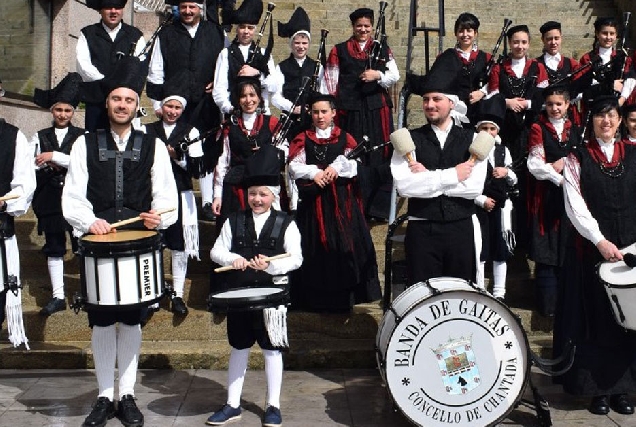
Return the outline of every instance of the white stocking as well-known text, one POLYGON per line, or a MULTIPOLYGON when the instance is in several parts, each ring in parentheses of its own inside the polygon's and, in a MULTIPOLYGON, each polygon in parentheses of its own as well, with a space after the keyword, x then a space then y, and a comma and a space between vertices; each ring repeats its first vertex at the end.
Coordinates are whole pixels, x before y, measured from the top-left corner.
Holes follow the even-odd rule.
POLYGON ((106 327, 94 326, 92 332, 91 343, 99 392, 98 397, 106 397, 112 401, 114 396, 114 382, 117 341, 115 324, 106 327))
POLYGON ((134 388, 136 380, 138 361, 142 338, 141 326, 138 324, 132 326, 120 323, 119 327, 117 343, 117 361, 119 372, 119 396, 130 395, 134 395, 134 388))
POLYGON ((480 261, 477 265, 476 278, 476 285, 481 288, 485 290, 485 263, 484 261, 480 261))
POLYGON ((52 286, 52 293, 54 298, 63 299, 65 298, 64 291, 64 274, 63 257, 48 257, 47 262, 49 274, 52 286))
POLYGON ((245 375, 247 367, 250 350, 249 348, 245 349, 240 349, 232 348, 230 358, 228 372, 228 398, 227 403, 234 408, 238 408, 240 406, 240 402, 245 375))
POLYGON ((183 298, 185 278, 187 273, 188 257, 184 251, 171 251, 172 266, 173 286, 177 297, 183 298))
POLYGON ((282 384, 283 366, 282 353, 278 350, 262 350, 265 362, 265 369, 267 384, 267 406, 273 406, 280 409, 280 396, 282 384))
POLYGON ((208 203, 213 203, 213 179, 214 173, 209 173, 199 179, 199 183, 202 201, 202 206, 208 203))
POLYGON ((505 296, 506 286, 507 265, 505 261, 493 261, 493 277, 494 281, 493 290, 493 294, 495 297, 499 297, 503 298, 505 296))

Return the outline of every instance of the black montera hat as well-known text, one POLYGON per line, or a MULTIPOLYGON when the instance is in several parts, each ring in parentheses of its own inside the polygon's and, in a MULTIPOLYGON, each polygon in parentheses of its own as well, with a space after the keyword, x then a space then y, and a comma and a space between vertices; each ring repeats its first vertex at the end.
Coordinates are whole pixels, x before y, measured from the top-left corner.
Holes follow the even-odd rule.
POLYGON ((541 25, 541 26, 539 30, 542 35, 549 31, 557 29, 557 30, 561 31, 561 23, 560 23, 556 21, 548 21, 541 25))
POLYGON ((447 94, 457 95, 458 89, 453 83, 453 79, 449 79, 449 76, 456 75, 454 65, 447 61, 436 61, 433 67, 426 75, 422 76, 411 73, 407 73, 406 78, 406 82, 411 92, 420 95, 425 95, 426 93, 437 92, 447 94))
POLYGON ((117 88, 124 87, 131 89, 140 95, 146 82, 146 75, 143 71, 143 66, 138 57, 130 56, 124 56, 118 60, 111 74, 103 79, 103 84, 104 92, 108 94, 117 88))
POLYGON ((73 72, 67 74, 58 84, 57 86, 49 90, 43 90, 36 88, 34 92, 33 101, 35 104, 43 108, 49 109, 57 103, 61 102, 69 104, 75 108, 79 103, 79 92, 82 79, 78 73, 73 72))
POLYGON ((200 4, 204 3, 205 0, 166 0, 166 4, 169 5, 175 6, 179 6, 180 3, 185 2, 190 2, 195 3, 200 5, 200 4))
POLYGON ((237 9, 231 13, 231 22, 228 24, 249 24, 256 25, 259 23, 263 10, 263 2, 260 0, 244 0, 238 9, 237 9))
POLYGON ((112 7, 120 9, 125 7, 127 0, 86 0, 86 6, 90 8, 98 11, 105 8, 110 8, 112 7))
POLYGON ((256 186, 280 186, 280 178, 281 166, 279 158, 279 150, 272 145, 262 145, 254 154, 245 161, 245 169, 243 183, 245 187, 256 186))
POLYGON ((293 36, 300 31, 305 31, 310 34, 310 19, 306 11, 302 7, 298 7, 293 13, 288 23, 278 22, 278 33, 279 37, 284 37, 289 38, 293 36))
POLYGON ((506 34, 507 38, 510 38, 514 34, 521 31, 525 32, 530 35, 530 31, 527 25, 521 24, 523 25, 520 25, 514 26, 509 29, 506 34))
POLYGON ((352 24, 358 19, 362 17, 369 17, 373 22, 374 16, 374 12, 372 9, 368 8, 361 8, 354 10, 349 16, 350 20, 352 24))
POLYGON ((479 107, 477 118, 477 122, 487 121, 495 123, 501 129, 506 113, 506 102, 505 97, 501 94, 497 94, 489 99, 483 99, 478 103, 479 107))

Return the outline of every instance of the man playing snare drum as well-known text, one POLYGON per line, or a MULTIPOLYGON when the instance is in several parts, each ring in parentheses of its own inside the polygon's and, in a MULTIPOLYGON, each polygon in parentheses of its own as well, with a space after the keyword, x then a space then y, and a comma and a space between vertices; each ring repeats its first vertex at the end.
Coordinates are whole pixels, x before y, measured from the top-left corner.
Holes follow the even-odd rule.
MULTIPOLYGON (((105 84, 106 104, 110 129, 79 137, 73 146, 62 202, 64 216, 78 236, 87 233, 103 235, 113 231, 110 223, 140 215, 146 229, 163 229, 174 223, 177 216, 174 211, 161 216, 154 212, 177 207, 177 191, 167 150, 162 142, 133 129, 131 124, 139 105, 139 96, 145 81, 137 58, 125 57, 120 59, 112 76, 105 84), (123 165, 118 159, 123 158, 123 165)), ((127 427, 142 427, 145 419, 135 404, 134 390, 141 339, 141 321, 144 310, 140 308, 105 311, 87 309, 89 325, 92 329, 92 348, 99 391, 97 401, 83 426, 102 426, 116 414, 127 427), (114 394, 115 361, 119 368, 119 405, 116 413, 113 400, 114 394)))

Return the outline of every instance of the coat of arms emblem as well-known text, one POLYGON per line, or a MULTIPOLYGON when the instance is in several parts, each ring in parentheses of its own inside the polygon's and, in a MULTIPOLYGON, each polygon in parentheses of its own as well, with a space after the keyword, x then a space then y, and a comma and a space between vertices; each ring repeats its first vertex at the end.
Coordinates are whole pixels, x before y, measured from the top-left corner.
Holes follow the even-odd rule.
POLYGON ((475 355, 472 349, 472 337, 462 337, 455 339, 449 338, 449 341, 432 350, 435 354, 440 370, 441 375, 446 392, 451 395, 456 395, 465 394, 478 387, 481 381, 475 355))

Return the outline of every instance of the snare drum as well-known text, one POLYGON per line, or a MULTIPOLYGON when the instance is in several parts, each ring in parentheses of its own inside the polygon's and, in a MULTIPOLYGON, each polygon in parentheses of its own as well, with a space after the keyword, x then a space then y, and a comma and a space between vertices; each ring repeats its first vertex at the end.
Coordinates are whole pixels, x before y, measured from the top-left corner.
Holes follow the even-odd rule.
POLYGON ((260 310, 281 305, 287 305, 290 299, 289 294, 289 290, 287 285, 275 285, 273 284, 267 287, 250 287, 238 288, 210 294, 208 301, 209 311, 221 313, 230 312, 260 310))
MULTIPOLYGON (((636 330, 636 269, 628 266, 622 260, 617 262, 600 262, 597 266, 597 274, 606 291, 617 323, 626 329, 632 330, 636 330)), ((624 254, 629 253, 636 254, 636 243, 620 250, 624 254)))
POLYGON ((382 376, 395 403, 403 414, 416 425, 431 427, 438 426, 492 426, 503 420, 514 408, 522 396, 529 377, 529 348, 525 332, 512 312, 504 305, 487 294, 477 290, 466 281, 454 278, 440 277, 409 287, 393 301, 381 322, 376 339, 377 359, 382 376))
POLYGON ((129 309, 152 304, 159 301, 164 295, 165 288, 163 266, 163 248, 159 234, 154 231, 144 231, 133 230, 99 235, 87 235, 79 240, 79 245, 81 264, 81 290, 84 303, 91 309, 129 309))

